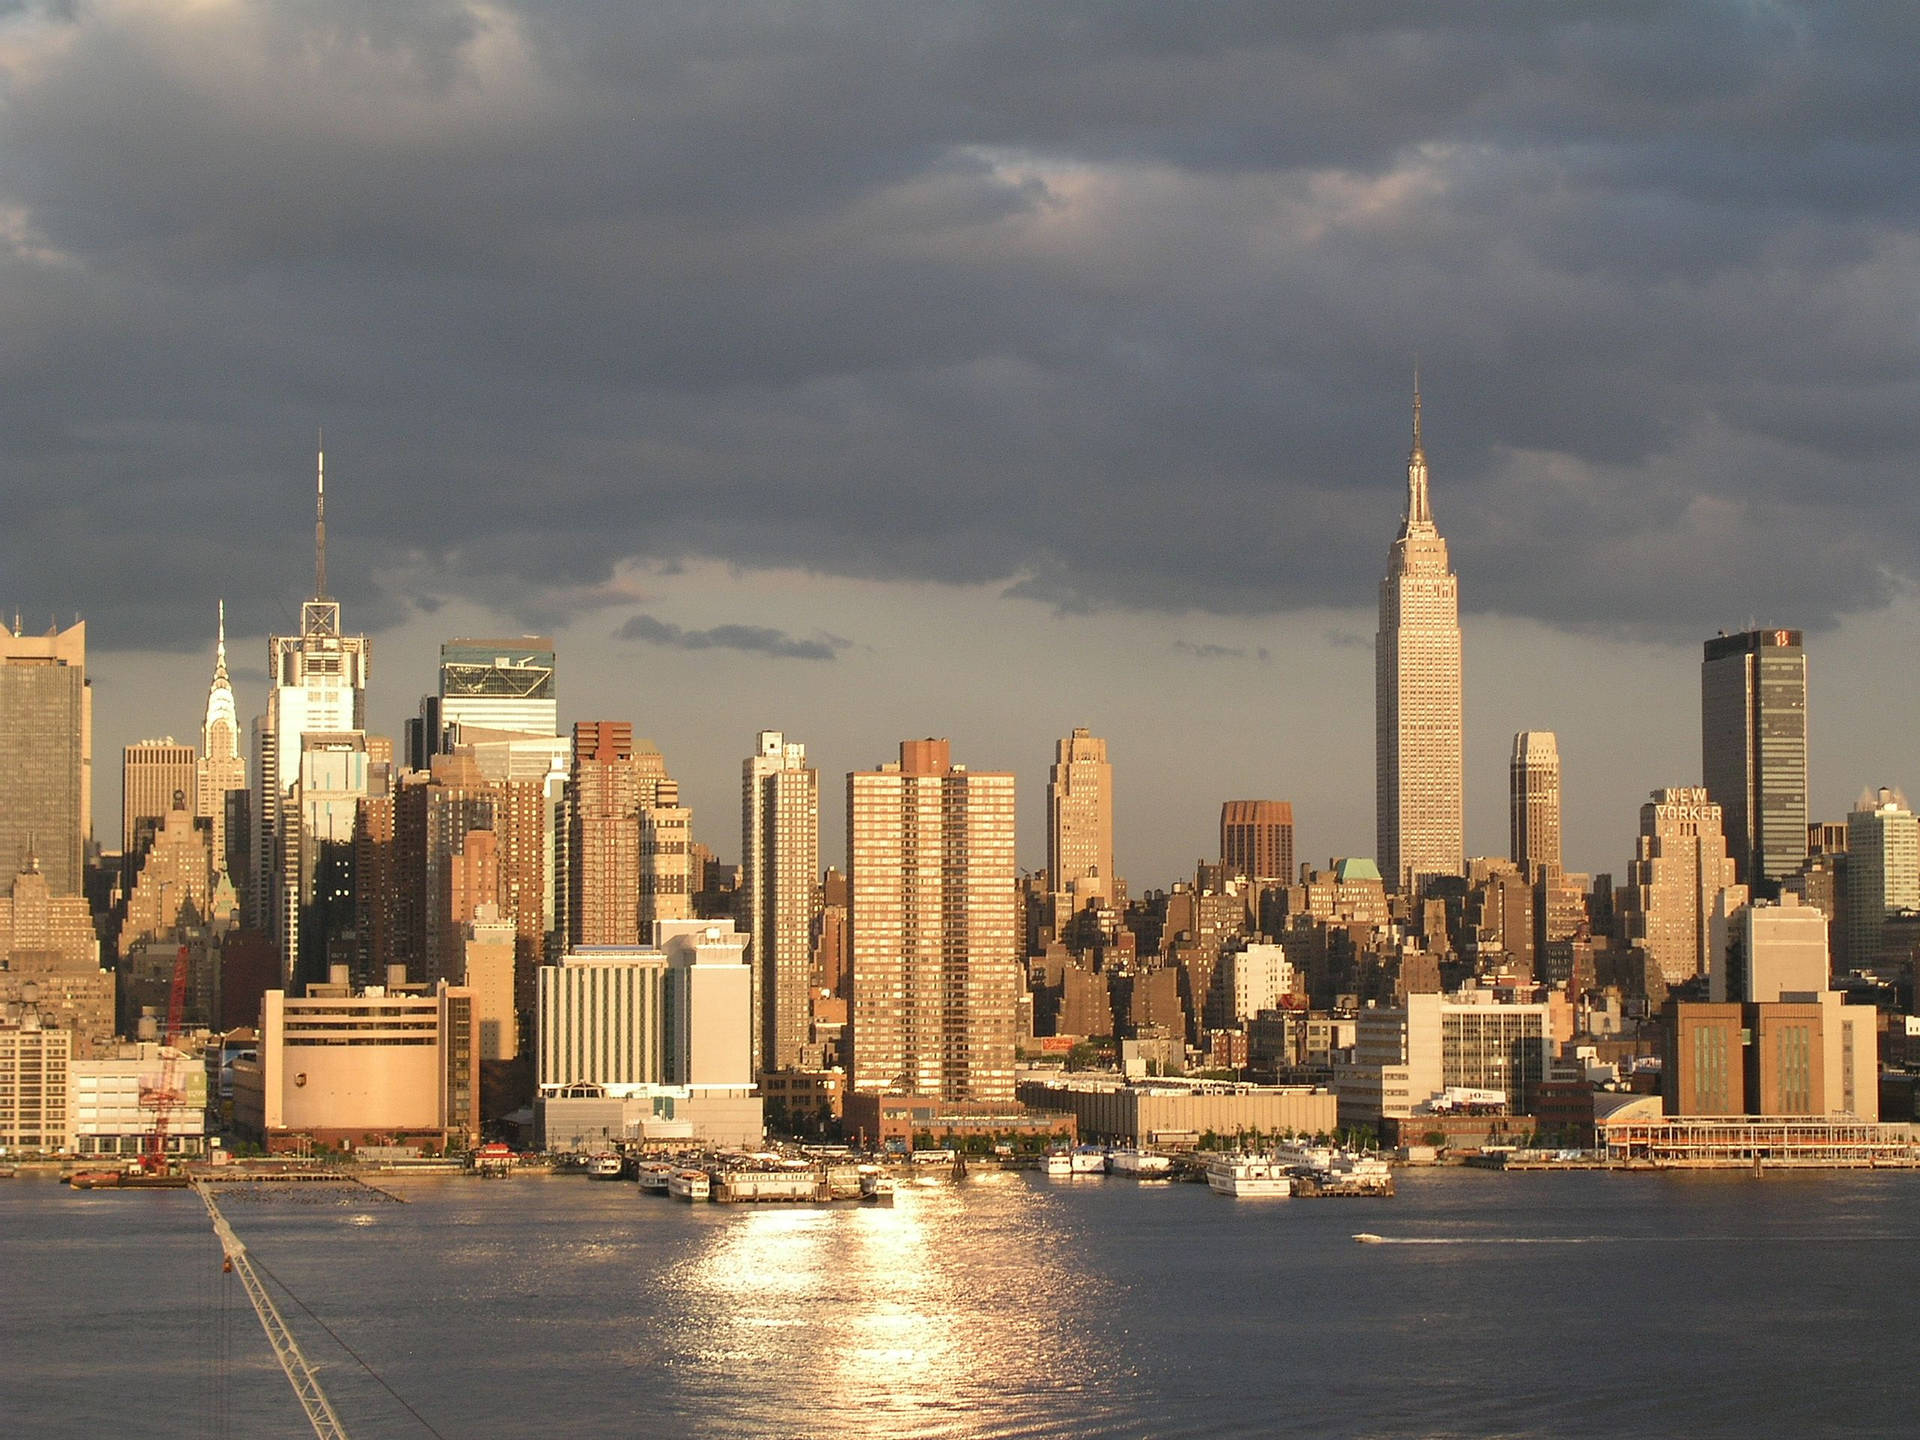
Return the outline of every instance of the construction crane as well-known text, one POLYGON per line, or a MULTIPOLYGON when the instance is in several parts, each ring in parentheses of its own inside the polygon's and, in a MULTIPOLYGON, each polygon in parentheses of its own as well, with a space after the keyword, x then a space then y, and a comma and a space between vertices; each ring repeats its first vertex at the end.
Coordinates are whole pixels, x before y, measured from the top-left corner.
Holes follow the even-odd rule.
POLYGON ((162 1173, 168 1168, 165 1150, 171 1110, 184 1101, 178 1085, 179 1040, 184 1021, 184 1013, 189 974, 189 947, 183 943, 179 948, 173 974, 167 1019, 161 1050, 162 1069, 157 1087, 140 1091, 140 1105, 154 1109, 154 1119, 146 1150, 141 1159, 141 1168, 149 1173, 162 1173))
POLYGON ((203 1200, 225 1255, 225 1268, 238 1275, 268 1338, 269 1345, 292 1387, 318 1440, 348 1440, 347 1433, 336 1415, 313 1370, 252 1265, 244 1245, 219 1210, 208 1184, 197 1181, 193 1187, 203 1200))

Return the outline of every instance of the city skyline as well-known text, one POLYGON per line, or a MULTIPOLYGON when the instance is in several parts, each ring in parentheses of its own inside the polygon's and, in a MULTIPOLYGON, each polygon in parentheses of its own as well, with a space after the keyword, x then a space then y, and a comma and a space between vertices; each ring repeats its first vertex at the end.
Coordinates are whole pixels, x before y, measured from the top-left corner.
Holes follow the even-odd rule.
POLYGON ((369 1430, 1004 1435, 1895 1431, 1912 1405, 1894 1368, 1842 1385, 1862 1334, 1899 1333, 1903 1227, 1920 1179, 1920 675, 1920 179, 1920 5, 1513 5, 832 0, 776 6, 0 0, 0 1207, 25 1330, 0 1395, 22 1432, 369 1430), (1643 1302, 1595 1326, 1593 1296, 1643 1302))
MULTIPOLYGON (((994 764, 1021 776, 1020 864, 1034 870, 1045 864, 1044 790, 1051 744, 1042 715, 1060 714, 1063 730, 1086 724, 1117 739, 1116 850, 1143 855, 1136 891, 1190 877, 1194 858, 1216 858, 1218 805, 1239 788, 1297 797, 1297 861, 1319 864, 1336 855, 1373 855, 1373 815, 1364 741, 1347 744, 1348 764, 1330 768, 1318 758, 1364 714, 1371 675, 1358 633, 1326 647, 1347 661, 1344 690, 1317 692, 1302 710, 1298 759, 1276 753, 1258 706, 1237 690, 1217 697, 1210 708, 1245 731, 1241 751, 1221 739, 1203 767, 1180 768, 1193 736, 1174 741, 1100 719, 1097 706, 1049 696, 1050 710, 1029 710, 1018 693, 983 714, 977 693, 921 709, 908 703, 923 676, 909 676, 896 693, 866 690, 862 700, 901 732, 969 734, 953 717, 970 714, 986 722, 994 764)), ((1568 760, 1564 738, 1566 869, 1621 873, 1632 850, 1638 804, 1652 787, 1700 784, 1698 644, 1699 639, 1670 646, 1623 646, 1650 662, 1631 688, 1561 709, 1558 727, 1547 726, 1555 704, 1515 693, 1530 688, 1508 671, 1467 677, 1467 854, 1500 856, 1507 851, 1507 743, 1518 716, 1583 742, 1568 760), (1612 756, 1612 774, 1596 774, 1583 760, 1612 756)), ((1904 746, 1895 724, 1834 732, 1823 697, 1870 681, 1891 697, 1917 688, 1885 670, 1879 626, 1839 636, 1832 656, 1811 641, 1811 817, 1841 822, 1859 791, 1882 784, 1908 787, 1904 746), (1836 740, 1868 750, 1877 760, 1846 768, 1836 740)), ((572 663, 564 634, 555 643, 565 671, 559 705, 563 726, 584 715, 632 714, 635 735, 648 735, 682 774, 683 801, 695 811, 695 836, 730 860, 738 842, 724 816, 737 800, 727 777, 744 739, 662 709, 648 717, 644 698, 619 669, 600 672, 572 663)), ((108 755, 155 733, 193 733, 176 712, 205 710, 205 656, 124 656, 130 692, 118 695, 109 677, 96 687, 95 748, 108 755)), ((389 680, 367 687, 368 732, 399 738, 416 697, 436 680, 450 615, 441 613, 371 640, 389 680)), ((662 674, 711 693, 720 675, 743 696, 794 673, 793 662, 718 649, 666 652, 662 674)), ((798 693, 794 711, 816 717, 815 729, 849 733, 831 686, 823 693, 815 683, 798 693)), ((231 678, 241 716, 260 713, 265 679, 242 662, 231 678)), ((95 792, 96 835, 118 833, 121 799, 111 778, 95 792)), ((1540 663, 1574 683, 1578 661, 1540 635, 1540 663)), ((831 776, 859 766, 858 740, 835 745, 820 765, 831 776)), ((822 817, 822 854, 838 853, 841 817, 829 806, 822 817)), ((846 682, 848 666, 798 666, 804 678, 846 682)), ((1153 707, 1121 695, 1106 713, 1146 717, 1153 707)), ((112 661, 96 641, 88 670, 97 678, 112 661)), ((251 639, 229 637, 229 650, 247 654, 251 639)), ((1212 657, 1194 657, 1193 666, 1205 673, 1212 657)), ((691 576, 740 585, 738 577, 691 576)), ((1080 622, 1111 627, 1113 616, 1080 622)), ((1476 623, 1465 618, 1468 649, 1476 623)))
MULTIPOLYGON (((1407 363, 1422 353, 1467 648, 1467 851, 1500 852, 1502 735, 1553 728, 1565 754, 1569 868, 1617 866, 1642 791, 1699 777, 1678 698, 1702 638, 1766 623, 1802 629, 1813 657, 1813 813, 1834 817, 1863 785, 1913 784, 1895 715, 1920 696, 1866 657, 1915 623, 1920 547, 1905 470, 1915 442, 1915 341, 1898 305, 1916 271, 1903 53, 1920 20, 1724 11, 1471 13, 1382 4, 1319 18, 1228 10, 1168 27, 1114 13, 1014 15, 966 7, 936 36, 924 15, 855 5, 792 31, 661 10, 604 31, 583 14, 522 13, 511 4, 366 21, 210 6, 171 16, 120 3, 8 19, 7 304, 17 363, 0 453, 20 500, 0 541, 0 612, 87 617, 100 662, 131 665, 166 718, 102 711, 102 748, 190 729, 190 686, 153 680, 169 655, 204 655, 208 608, 226 598, 243 660, 267 633, 297 634, 309 499, 298 480, 315 425, 333 436, 335 586, 383 656, 373 727, 395 737, 441 643, 460 635, 552 634, 569 659, 568 720, 628 712, 637 673, 757 697, 743 723, 805 732, 829 773, 908 733, 946 732, 1042 793, 1046 737, 1086 724, 1155 775, 1115 816, 1136 886, 1184 872, 1223 797, 1271 794, 1297 804, 1303 857, 1376 849, 1348 725, 1367 698, 1350 652, 1367 638, 1407 363), (752 127, 698 76, 765 74, 752 127), (999 676, 1044 673, 1063 703, 996 704, 999 676), (884 672, 903 684, 885 716, 835 713, 884 672), (1181 736, 1133 688, 1182 696, 1181 736), (1272 731, 1317 760, 1305 777, 1273 756, 1272 731), (195 146, 123 149, 191 123, 195 146), (104 87, 125 124, 95 128, 104 87), (1523 701, 1578 696, 1573 717, 1523 701), (940 667, 900 659, 937 639, 940 667)), ((736 737, 662 734, 699 813, 725 804, 736 737)))

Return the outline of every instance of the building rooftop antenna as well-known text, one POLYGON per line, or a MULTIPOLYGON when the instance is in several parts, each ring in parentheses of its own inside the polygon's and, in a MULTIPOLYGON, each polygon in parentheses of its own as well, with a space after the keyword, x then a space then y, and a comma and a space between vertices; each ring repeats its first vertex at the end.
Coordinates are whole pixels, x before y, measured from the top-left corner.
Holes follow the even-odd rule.
POLYGON ((316 512, 316 567, 315 600, 327 599, 324 476, 324 430, 322 426, 317 433, 316 512))

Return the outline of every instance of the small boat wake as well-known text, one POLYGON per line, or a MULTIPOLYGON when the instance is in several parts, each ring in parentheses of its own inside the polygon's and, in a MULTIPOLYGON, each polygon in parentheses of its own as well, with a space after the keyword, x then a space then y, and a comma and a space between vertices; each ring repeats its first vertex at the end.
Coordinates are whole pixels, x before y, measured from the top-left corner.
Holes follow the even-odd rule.
POLYGON ((1356 1243, 1374 1245, 1420 1245, 1429 1246, 1472 1245, 1575 1245, 1604 1242, 1626 1238, 1604 1236, 1536 1237, 1467 1236, 1459 1237, 1408 1237, 1384 1236, 1370 1232, 1358 1232, 1351 1237, 1356 1243))

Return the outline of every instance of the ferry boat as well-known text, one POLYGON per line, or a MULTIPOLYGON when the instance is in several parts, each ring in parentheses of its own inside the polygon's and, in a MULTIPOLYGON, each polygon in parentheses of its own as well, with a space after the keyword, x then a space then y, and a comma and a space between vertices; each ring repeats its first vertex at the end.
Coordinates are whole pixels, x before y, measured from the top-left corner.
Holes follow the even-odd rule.
POLYGON ((1071 1173, 1075 1175, 1088 1174, 1104 1174, 1106 1169, 1106 1155, 1104 1150, 1095 1146, 1079 1146, 1072 1151, 1070 1157, 1071 1173))
POLYGON ((1108 1173, 1142 1179, 1171 1177, 1172 1157, 1157 1152, 1132 1149, 1121 1149, 1109 1152, 1107 1159, 1108 1173))
POLYGON ((624 1159, 620 1154, 603 1152, 591 1155, 587 1163, 587 1173, 589 1178, 596 1180, 617 1180, 623 1177, 624 1159))
POLYGON ((674 1174, 676 1166, 663 1161, 643 1161, 637 1166, 636 1177, 638 1187, 643 1193, 663 1195, 668 1194, 670 1177, 674 1174))
POLYGON ((718 1203, 812 1203, 829 1198, 819 1173, 812 1167, 772 1167, 756 1165, 715 1169, 710 1176, 711 1186, 709 1198, 718 1203))
POLYGON ((1042 1161, 1042 1172, 1050 1178, 1068 1178, 1074 1173, 1072 1156, 1068 1152, 1060 1151, 1047 1152, 1042 1161))
POLYGON ((671 1197, 692 1202, 703 1202, 711 1199, 711 1182, 706 1172, 693 1169, 676 1169, 670 1174, 667 1184, 667 1192, 671 1197))
POLYGON ((1207 1183, 1215 1193, 1238 1197, 1286 1197, 1292 1193, 1292 1180, 1287 1165, 1275 1157, 1263 1155, 1221 1155, 1210 1162, 1206 1171, 1207 1183))
POLYGON ((894 1181, 879 1166, 861 1166, 859 1174, 860 1197, 862 1201, 883 1205, 891 1205, 894 1200, 894 1181))

